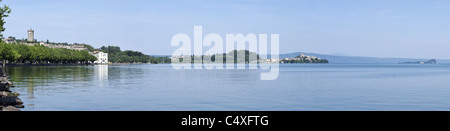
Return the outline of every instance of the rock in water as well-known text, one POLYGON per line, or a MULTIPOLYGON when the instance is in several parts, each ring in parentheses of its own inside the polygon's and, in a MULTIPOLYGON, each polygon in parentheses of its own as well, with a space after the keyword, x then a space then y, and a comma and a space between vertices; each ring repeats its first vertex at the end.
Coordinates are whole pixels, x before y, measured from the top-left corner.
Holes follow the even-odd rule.
POLYGON ((18 105, 23 104, 23 101, 21 99, 12 97, 2 97, 4 98, 0 98, 0 104, 5 106, 14 105, 18 105))
POLYGON ((8 80, 8 76, 1 68, 0 70, 0 111, 20 111, 17 107, 21 108, 25 107, 23 105, 23 101, 17 97, 20 95, 20 94, 16 92, 10 93, 13 92, 9 90, 10 88, 13 83, 8 80))
POLYGON ((6 106, 8 107, 4 107, 3 106, 2 111, 21 111, 17 108, 12 106, 6 106))
POLYGON ((7 97, 11 95, 11 93, 6 91, 0 91, 0 97, 7 97))
POLYGON ((0 91, 9 91, 10 87, 8 83, 6 83, 0 82, 0 91))

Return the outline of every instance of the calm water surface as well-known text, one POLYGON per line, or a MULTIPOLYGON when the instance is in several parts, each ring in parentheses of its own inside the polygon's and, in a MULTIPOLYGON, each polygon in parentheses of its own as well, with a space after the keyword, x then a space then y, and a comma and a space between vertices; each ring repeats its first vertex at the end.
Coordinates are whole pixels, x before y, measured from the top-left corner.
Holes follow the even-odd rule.
POLYGON ((280 74, 278 79, 273 81, 259 81, 261 70, 175 70, 169 65, 134 65, 112 66, 61 66, 9 67, 7 70, 16 87, 11 89, 20 93, 25 106, 24 111, 45 111, 60 110, 64 111, 77 110, 124 110, 128 111, 153 110, 187 111, 208 110, 261 110, 265 111, 330 110, 450 110, 450 64, 426 65, 370 64, 281 64, 280 68, 280 74))

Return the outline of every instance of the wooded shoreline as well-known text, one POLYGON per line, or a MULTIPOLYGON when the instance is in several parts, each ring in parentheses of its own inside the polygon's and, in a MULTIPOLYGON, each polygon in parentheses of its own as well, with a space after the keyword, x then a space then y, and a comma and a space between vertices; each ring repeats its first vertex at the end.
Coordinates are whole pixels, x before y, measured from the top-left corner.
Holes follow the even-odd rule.
POLYGON ((6 67, 10 67, 23 66, 93 66, 97 64, 89 64, 91 63, 83 64, 35 64, 24 63, 20 64, 6 64, 6 67))

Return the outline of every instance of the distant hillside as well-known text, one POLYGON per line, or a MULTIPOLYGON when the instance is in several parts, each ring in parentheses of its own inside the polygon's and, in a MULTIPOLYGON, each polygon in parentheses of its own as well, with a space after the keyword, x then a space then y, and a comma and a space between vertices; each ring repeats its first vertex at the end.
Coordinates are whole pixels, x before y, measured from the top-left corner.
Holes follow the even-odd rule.
MULTIPOLYGON (((429 59, 424 59, 404 58, 388 58, 368 57, 348 56, 329 55, 325 54, 308 53, 300 52, 293 52, 295 53, 281 54, 280 53, 280 58, 293 58, 299 55, 300 53, 311 56, 315 56, 323 59, 327 59, 329 62, 330 63, 391 63, 395 64, 401 62, 409 62, 422 61, 426 61, 429 59)), ((450 63, 450 60, 439 60, 438 58, 437 63, 450 63)))

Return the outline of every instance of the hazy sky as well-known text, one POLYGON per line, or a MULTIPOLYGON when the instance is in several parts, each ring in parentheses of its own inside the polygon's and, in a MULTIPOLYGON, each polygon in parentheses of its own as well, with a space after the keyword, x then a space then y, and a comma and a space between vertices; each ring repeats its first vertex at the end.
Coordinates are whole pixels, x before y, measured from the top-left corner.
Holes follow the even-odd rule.
POLYGON ((331 54, 342 54, 358 56, 430 58, 450 59, 450 0, 444 0, 5 0, 1 3, 9 5, 12 9, 10 17, 6 18, 6 30, 4 36, 14 36, 18 38, 27 38, 27 31, 31 26, 35 31, 35 37, 39 40, 49 40, 54 42, 85 43, 90 44, 97 48, 103 45, 116 45, 125 50, 136 50, 152 55, 169 55, 178 48, 170 46, 170 41, 173 35, 180 33, 193 34, 193 25, 202 25, 204 35, 210 33, 217 33, 225 37, 226 33, 280 34, 280 53, 288 53, 301 51, 308 52, 331 54))

